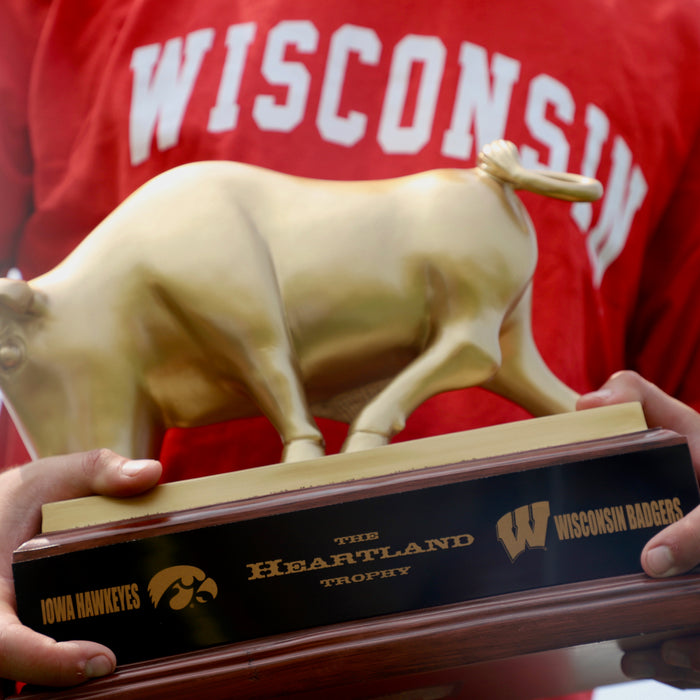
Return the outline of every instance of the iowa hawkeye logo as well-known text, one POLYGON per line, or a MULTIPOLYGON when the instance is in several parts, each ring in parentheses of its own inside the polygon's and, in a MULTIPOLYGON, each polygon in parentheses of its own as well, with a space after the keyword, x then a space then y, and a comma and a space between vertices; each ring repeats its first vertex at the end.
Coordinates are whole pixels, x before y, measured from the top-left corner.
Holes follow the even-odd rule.
POLYGON ((204 604, 216 598, 218 591, 217 584, 200 569, 196 567, 187 565, 180 565, 167 568, 157 573, 150 581, 148 587, 149 595, 155 608, 167 607, 173 610, 179 610, 199 604, 204 604))
POLYGON ((546 544, 546 535, 550 512, 550 506, 548 501, 540 501, 519 508, 502 516, 497 523, 497 535, 512 563, 527 548, 535 548, 544 549, 546 544))

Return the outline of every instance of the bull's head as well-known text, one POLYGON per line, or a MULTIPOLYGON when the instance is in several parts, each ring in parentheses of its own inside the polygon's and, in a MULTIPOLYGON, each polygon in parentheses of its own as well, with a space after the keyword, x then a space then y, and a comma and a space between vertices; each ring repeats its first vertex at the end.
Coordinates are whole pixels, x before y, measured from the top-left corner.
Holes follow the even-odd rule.
MULTIPOLYGON (((21 434, 32 458, 115 445, 116 451, 128 451, 112 437, 101 432, 104 422, 97 426, 86 419, 82 407, 89 404, 95 375, 89 369, 89 352, 85 351, 94 330, 81 303, 91 295, 70 295, 70 303, 61 305, 63 297, 56 293, 57 285, 45 287, 45 277, 27 281, 0 278, 0 387, 4 404, 21 434)), ((106 425, 123 425, 123 421, 109 415, 106 425)), ((109 391, 104 391, 105 396, 112 396, 109 391)), ((99 339, 104 334, 94 333, 99 339)))
POLYGON ((32 288, 25 281, 3 278, 0 281, 0 372, 11 372, 19 368, 26 360, 26 347, 21 329, 21 321, 29 315, 34 315, 35 294, 32 288))
POLYGON ((36 292, 28 283, 22 280, 4 278, 0 278, 0 372, 6 373, 14 371, 23 365, 27 358, 24 328, 27 322, 35 319, 42 315, 45 307, 41 294, 36 292))

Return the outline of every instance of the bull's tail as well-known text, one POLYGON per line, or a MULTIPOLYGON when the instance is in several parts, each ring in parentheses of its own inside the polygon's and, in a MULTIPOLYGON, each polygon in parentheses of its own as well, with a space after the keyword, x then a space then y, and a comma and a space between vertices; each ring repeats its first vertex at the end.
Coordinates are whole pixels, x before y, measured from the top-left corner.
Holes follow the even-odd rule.
POLYGON ((479 168, 498 181, 509 184, 515 189, 522 189, 538 194, 569 201, 594 201, 602 197, 603 189, 601 183, 595 179, 575 174, 526 169, 520 163, 517 148, 513 143, 503 140, 497 140, 485 146, 479 156, 479 168))

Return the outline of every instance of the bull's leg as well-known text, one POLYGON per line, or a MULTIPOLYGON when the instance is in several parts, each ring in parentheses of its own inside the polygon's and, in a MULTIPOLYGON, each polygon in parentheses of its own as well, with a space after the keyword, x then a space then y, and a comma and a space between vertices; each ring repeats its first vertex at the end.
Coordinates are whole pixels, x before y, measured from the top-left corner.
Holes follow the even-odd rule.
POLYGON ((285 329, 275 346, 263 352, 258 352, 245 373, 248 389, 262 411, 277 429, 284 444, 283 461, 290 462, 316 458, 324 455, 324 447, 322 435, 308 409, 303 388, 285 329))
MULTIPOLYGON (((139 392, 135 400, 135 404, 129 415, 124 417, 124 424, 130 427, 129 432, 132 448, 128 455, 141 458, 147 457, 158 458, 166 430, 161 420, 158 412, 154 407, 149 399, 139 392)), ((117 447, 116 452, 126 457, 126 453, 121 451, 117 447)))
POLYGON ((544 362, 534 342, 531 325, 531 287, 528 288, 516 306, 504 322, 501 333, 502 364, 497 373, 485 382, 483 386, 517 403, 535 416, 566 412, 574 410, 578 395, 555 376, 544 362))
POLYGON ((182 319, 205 352, 214 374, 220 374, 220 385, 243 386, 258 408, 275 426, 284 444, 283 460, 291 461, 315 458, 324 455, 322 436, 309 411, 296 360, 296 356, 286 319, 275 270, 266 244, 255 230, 251 230, 246 217, 242 216, 241 220, 229 223, 233 232, 219 245, 220 254, 210 261, 206 282, 196 276, 174 278, 172 274, 168 278, 168 305, 176 316, 182 319))
POLYGON ((361 412, 351 427, 343 451, 349 452, 385 445, 390 438, 404 427, 406 419, 415 408, 432 396, 441 392, 481 384, 497 370, 500 362, 498 339, 493 329, 498 327, 498 323, 489 323, 486 319, 477 324, 465 319, 458 319, 443 328, 435 340, 426 351, 391 381, 361 412))
POLYGON ((90 367, 83 376, 70 385, 72 401, 65 401, 66 409, 57 412, 52 421, 43 421, 37 434, 39 438, 40 456, 106 448, 131 459, 158 458, 165 430, 158 411, 148 397, 128 380, 130 367, 119 366, 120 359, 114 358, 112 380, 96 381, 95 377, 110 377, 109 371, 97 372, 105 368, 90 367))

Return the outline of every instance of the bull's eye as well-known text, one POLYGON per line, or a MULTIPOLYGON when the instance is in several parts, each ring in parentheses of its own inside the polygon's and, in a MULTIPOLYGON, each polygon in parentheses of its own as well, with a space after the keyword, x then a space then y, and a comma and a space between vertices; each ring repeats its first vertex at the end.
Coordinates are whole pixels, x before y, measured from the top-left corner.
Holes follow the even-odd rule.
POLYGON ((25 351, 23 343, 14 337, 9 337, 0 343, 0 369, 7 371, 11 371, 19 367, 23 362, 25 355, 25 351))

